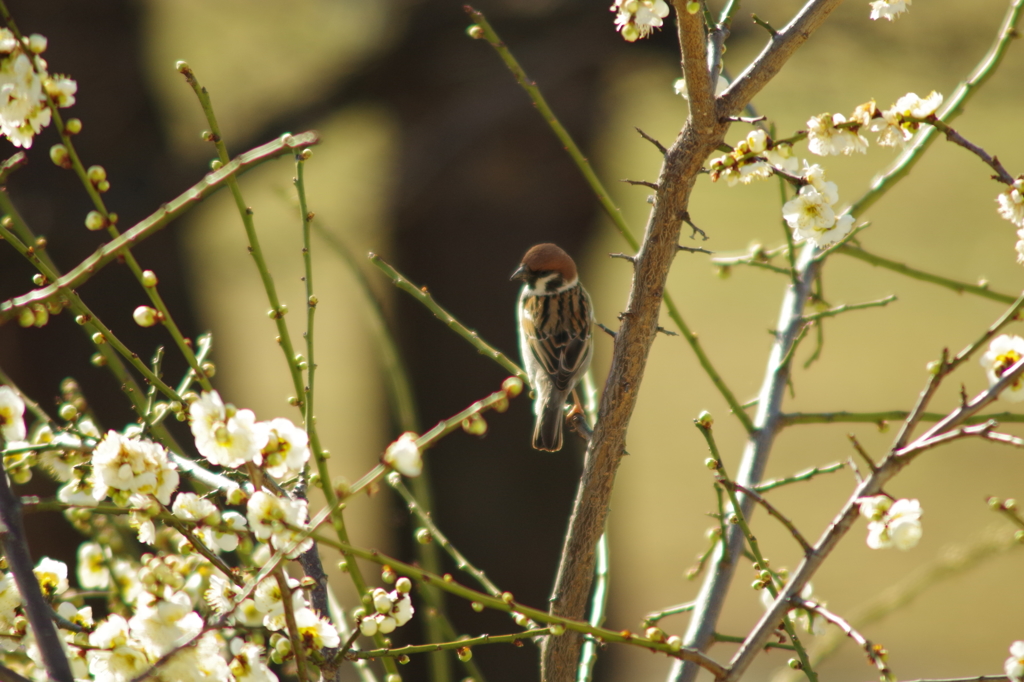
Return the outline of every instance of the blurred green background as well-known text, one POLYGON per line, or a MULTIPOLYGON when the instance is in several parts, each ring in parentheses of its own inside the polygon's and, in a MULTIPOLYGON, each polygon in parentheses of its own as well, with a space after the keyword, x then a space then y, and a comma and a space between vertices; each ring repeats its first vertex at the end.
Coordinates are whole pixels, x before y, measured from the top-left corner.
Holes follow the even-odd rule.
MULTIPOLYGON (((493 344, 516 357, 511 272, 528 245, 554 240, 575 255, 602 322, 614 328, 629 291, 629 265, 606 255, 626 248, 543 123, 488 46, 465 37, 465 18, 457 2, 357 2, 353 0, 108 0, 87 5, 69 0, 9 3, 23 30, 48 35, 50 68, 79 79, 80 148, 87 164, 103 163, 111 178, 110 204, 128 224, 199 179, 214 151, 199 139, 206 122, 173 62, 186 59, 211 93, 229 149, 236 154, 282 133, 316 128, 324 139, 307 166, 308 198, 320 224, 357 253, 379 252, 493 344)), ((645 613, 694 598, 700 584, 684 576, 704 548, 714 500, 704 442, 690 422, 703 409, 712 412, 725 462, 735 471, 743 445, 742 431, 682 340, 661 335, 654 344, 611 511, 612 589, 607 626, 637 630, 645 613)), ((636 234, 646 224, 648 189, 616 183, 621 178, 655 180, 661 159, 634 126, 669 144, 686 118, 686 103, 671 90, 680 70, 673 29, 631 46, 618 39, 605 4, 568 0, 481 0, 480 4, 600 171, 636 234)), ((521 398, 479 440, 458 432, 428 454, 438 522, 467 556, 522 601, 544 606, 552 581, 580 466, 578 444, 555 456, 529 449, 530 405, 521 398)), ((988 49, 1008 3, 1002 0, 920 2, 897 22, 870 22, 867 1, 846 2, 753 103, 786 136, 823 111, 846 113, 872 97, 884 108, 906 92, 950 94, 988 49)), ((926 379, 925 364, 946 348, 957 352, 1002 313, 1003 305, 942 290, 837 254, 824 271, 825 296, 834 305, 899 296, 888 308, 852 312, 826 322, 822 359, 805 372, 811 338, 800 348, 786 411, 909 410, 926 379)), ((299 415, 286 402, 290 386, 231 197, 219 193, 138 251, 143 264, 157 271, 189 332, 214 331, 217 385, 226 398, 264 418, 299 415)), ((860 522, 814 580, 815 594, 841 616, 852 613, 913 572, 1010 528, 985 505, 985 496, 1024 497, 1024 462, 1019 451, 968 440, 927 453, 887 488, 893 495, 920 499, 925 511, 923 541, 911 552, 868 550, 860 522)), ((998 187, 981 161, 940 139, 920 166, 863 217, 873 223, 860 239, 866 250, 936 273, 1014 295, 1022 289, 1013 227, 994 212, 998 187)), ((1012 640, 1024 638, 1022 552, 1010 550, 934 586, 863 634, 889 649, 891 667, 902 679, 998 673, 1012 640)), ((335 470, 355 481, 399 433, 387 401, 365 302, 343 260, 317 239, 318 422, 335 470)), ((786 282, 779 274, 737 267, 723 280, 704 255, 680 253, 668 286, 721 374, 742 401, 757 394, 786 282)), ((505 374, 367 268, 388 308, 414 381, 423 429, 496 389, 505 374)), ((65 318, 40 331, 0 327, 0 362, 44 404, 67 373, 78 376, 109 428, 131 419, 108 376, 84 363, 90 352, 65 318)), ((242 183, 297 338, 302 318, 301 243, 290 161, 282 159, 251 172, 242 183)), ((730 188, 699 178, 689 212, 716 253, 743 252, 754 242, 774 247, 783 240, 776 183, 730 188)), ((9 188, 65 268, 96 248, 80 225, 87 207, 72 179, 49 166, 45 135, 9 188)), ((1024 55, 1015 44, 1000 69, 953 126, 1017 173, 1023 170, 1024 55)), ((787 428, 778 439, 766 475, 774 477, 850 458, 849 432, 880 457, 895 435, 869 424, 787 428)), ((818 537, 854 488, 853 476, 846 470, 771 494, 811 540, 818 537)), ((410 523, 388 489, 348 506, 355 542, 411 558, 410 523)), ((80 290, 144 358, 165 338, 130 324, 130 312, 144 297, 115 267, 80 290)), ((748 20, 751 12, 780 28, 801 3, 763 0, 742 3, 725 61, 736 74, 763 48, 765 33, 748 20)), ((819 158, 845 204, 854 201, 895 154, 874 144, 866 156, 819 158)), ((596 680, 665 679, 671 661, 638 649, 614 646, 601 652, 596 680)), ((480 648, 475 656, 490 681, 536 679, 536 649, 480 648)), ((763 611, 742 565, 719 632, 744 635, 763 611)), ((788 534, 759 511, 753 525, 774 567, 796 567, 800 552, 788 534)), ((848 641, 821 669, 822 680, 871 679, 863 653, 848 641)), ((932 407, 947 410, 986 385, 974 361, 949 380, 932 407)), ((461 632, 509 632, 508 619, 449 604, 461 632)), ((0 287, 5 298, 29 288, 29 273, 7 252, 0 254, 0 287)), ((768 679, 785 665, 786 654, 764 654, 748 679, 768 679)), ((601 381, 610 359, 611 339, 599 333, 594 370, 601 381)), ((686 630, 686 615, 662 622, 670 634, 686 630)), ((425 667, 416 660, 402 674, 424 680, 425 667)), ((722 644, 710 653, 726 661, 735 647, 722 644)), ((748 131, 737 124, 726 140, 734 143, 748 131)), ((351 604, 343 577, 335 586, 351 604)))

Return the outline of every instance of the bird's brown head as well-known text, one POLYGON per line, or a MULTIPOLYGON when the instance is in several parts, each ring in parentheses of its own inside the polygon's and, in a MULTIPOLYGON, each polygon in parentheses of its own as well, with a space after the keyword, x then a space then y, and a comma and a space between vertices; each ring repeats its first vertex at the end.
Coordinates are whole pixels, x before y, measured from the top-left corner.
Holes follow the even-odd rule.
POLYGON ((576 283, 577 275, 577 270, 573 259, 562 249, 555 244, 545 243, 533 246, 526 252, 518 269, 513 274, 510 280, 519 280, 524 282, 531 288, 546 292, 553 292, 576 283))

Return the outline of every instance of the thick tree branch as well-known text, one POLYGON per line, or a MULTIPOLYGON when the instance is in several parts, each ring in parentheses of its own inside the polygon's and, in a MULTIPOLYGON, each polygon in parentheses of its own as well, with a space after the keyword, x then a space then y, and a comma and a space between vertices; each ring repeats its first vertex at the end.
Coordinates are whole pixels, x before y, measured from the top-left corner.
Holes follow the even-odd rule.
MULTIPOLYGON (((685 12, 685 2, 677 2, 680 37, 690 88, 691 115, 675 143, 668 150, 660 173, 654 205, 641 247, 634 260, 634 275, 627 307, 615 340, 612 363, 603 392, 597 424, 591 438, 551 601, 551 614, 583 621, 594 571, 594 548, 604 528, 616 471, 624 451, 626 433, 635 405, 650 349, 657 334, 660 304, 670 266, 676 254, 683 218, 687 213, 689 195, 705 158, 722 142, 729 122, 719 122, 711 109, 700 106, 702 91, 706 102, 711 102, 710 80, 707 71, 702 18, 685 12)), ((562 637, 547 639, 543 645, 541 678, 546 682, 572 682, 583 640, 577 632, 566 632, 562 637)))
MULTIPOLYGON (((793 54, 843 1, 841 0, 810 0, 788 25, 773 35, 765 49, 733 82, 727 90, 719 97, 717 109, 719 118, 737 115, 769 81, 773 79, 793 54)), ((694 92, 687 86, 690 93, 694 92)))

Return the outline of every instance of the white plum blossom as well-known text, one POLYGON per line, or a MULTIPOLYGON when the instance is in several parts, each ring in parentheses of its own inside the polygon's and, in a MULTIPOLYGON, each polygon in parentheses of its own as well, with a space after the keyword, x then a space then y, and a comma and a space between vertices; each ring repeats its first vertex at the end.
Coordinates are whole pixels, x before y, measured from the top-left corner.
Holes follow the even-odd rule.
POLYGON ((340 644, 340 637, 335 627, 327 619, 320 616, 310 608, 304 608, 294 612, 296 624, 299 633, 299 637, 307 651, 318 651, 324 648, 337 648, 340 644))
MULTIPOLYGON (((1005 372, 1024 357, 1024 338, 1017 336, 1004 334, 993 339, 988 349, 980 358, 980 364, 985 370, 990 387, 996 384, 1005 372)), ((1011 402, 1019 402, 1024 401, 1024 379, 1019 377, 1003 390, 1001 396, 1011 402)))
POLYGON ((920 519, 923 513, 920 503, 917 499, 899 499, 894 501, 883 495, 879 495, 859 500, 861 515, 869 519, 867 543, 871 549, 883 549, 893 547, 903 550, 909 550, 918 544, 923 531, 920 519))
POLYGON ((280 498, 265 490, 261 490, 255 493, 247 503, 247 517, 250 528, 259 540, 266 542, 277 552, 285 552, 287 557, 293 559, 310 548, 313 541, 307 537, 299 542, 307 523, 307 504, 305 500, 293 500, 280 498))
POLYGON ((892 21, 903 12, 907 11, 907 7, 912 4, 912 0, 876 0, 870 3, 871 10, 870 19, 875 20, 882 18, 892 21))
POLYGON ((0 618, 0 633, 8 634, 15 629, 15 619, 17 616, 17 610, 21 605, 22 599, 12 575, 8 575, 0 574, 0 618))
POLYGON ((25 404, 15 390, 5 385, 0 385, 0 438, 8 442, 19 442, 25 440, 27 433, 24 418, 25 404))
POLYGON ((1010 657, 1005 661, 1004 670, 1006 674, 1010 679, 1019 682, 1024 678, 1024 641, 1017 640, 1010 647, 1010 657))
POLYGON ((866 153, 868 145, 867 140, 857 132, 848 128, 837 127, 848 122, 842 114, 831 115, 826 113, 810 118, 807 123, 808 129, 808 149, 813 153, 821 156, 842 154, 850 155, 855 152, 866 153))
POLYGON ((382 460, 403 475, 409 477, 418 477, 422 471, 422 454, 416 443, 418 435, 409 431, 401 435, 398 440, 389 445, 382 460))
POLYGON ((792 152, 792 146, 788 144, 779 144, 765 151, 764 155, 769 164, 790 173, 795 173, 799 170, 800 161, 792 152))
MULTIPOLYGON (((166 451, 162 445, 140 438, 131 438, 110 430, 93 451, 92 459, 93 471, 92 478, 93 496, 96 501, 102 500, 112 488, 111 498, 123 507, 132 496, 154 495, 162 504, 169 504, 171 495, 178 485, 179 477, 174 464, 169 461, 166 451)), ((137 498, 132 502, 142 503, 137 498)))
MULTIPOLYGON (((999 215, 1019 228, 1024 228, 1024 179, 1018 178, 1013 185, 1008 188, 997 196, 998 210, 999 215)), ((0 422, 4 418, 0 415, 0 422)))
POLYGON ((244 529, 245 523, 243 518, 235 512, 228 512, 222 517, 216 505, 210 501, 192 493, 179 493, 175 498, 172 508, 172 513, 179 518, 194 524, 193 532, 204 545, 213 550, 233 551, 237 548, 239 540, 236 534, 221 532, 215 528, 224 520, 240 531, 244 529))
POLYGON ((230 679, 230 669, 221 652, 220 640, 215 632, 208 632, 202 635, 194 646, 186 647, 178 651, 161 667, 159 678, 162 682, 223 682, 230 679))
POLYGON ((255 413, 246 409, 238 410, 232 405, 224 403, 216 391, 202 393, 200 399, 191 404, 189 410, 192 431, 198 452, 213 464, 231 468, 236 468, 255 459, 266 443, 267 432, 256 428, 255 413))
MULTIPOLYGON (((273 577, 268 577, 259 584, 253 594, 253 600, 256 608, 262 614, 262 624, 268 629, 274 631, 282 630, 286 624, 285 619, 284 600, 278 581, 273 577)), ((300 584, 296 579, 288 578, 288 587, 291 592, 293 613, 307 607, 303 591, 299 589, 300 584)))
POLYGON ((265 433, 259 438, 266 441, 260 453, 255 459, 256 463, 265 466, 267 472, 276 479, 285 480, 301 473, 310 456, 307 433, 285 418, 277 418, 268 422, 258 422, 255 428, 265 433))
POLYGON ((51 597, 62 594, 69 586, 67 577, 68 573, 67 564, 44 556, 33 570, 44 596, 51 597))
POLYGON ((26 45, 18 42, 8 28, 0 28, 0 133, 9 139, 13 145, 30 148, 34 137, 51 122, 51 114, 47 100, 48 95, 59 108, 73 105, 77 84, 65 76, 48 75, 46 62, 39 54, 46 48, 46 39, 42 36, 33 34, 26 45))
POLYGON ((932 91, 928 96, 922 99, 915 93, 909 93, 899 98, 893 106, 893 110, 905 117, 918 118, 923 119, 934 114, 942 103, 943 99, 942 95, 936 91, 932 91))
POLYGON ((128 622, 120 615, 112 614, 89 635, 89 643, 93 648, 86 653, 89 670, 94 679, 115 682, 130 682, 150 667, 150 663, 140 644, 131 638, 128 622))
POLYGON ((228 612, 231 608, 236 598, 240 593, 239 588, 231 581, 222 574, 218 572, 211 575, 208 589, 204 592, 204 599, 213 611, 218 614, 222 614, 228 612))
POLYGON ((230 671, 234 676, 236 682, 278 682, 278 677, 267 666, 262 659, 262 648, 254 643, 245 642, 229 664, 230 671))
POLYGON ((824 170, 818 165, 808 165, 805 160, 803 177, 809 183, 801 187, 797 195, 783 206, 783 216, 787 223, 794 231, 794 240, 799 242, 808 238, 820 247, 838 242, 849 233, 852 228, 854 220, 851 215, 845 214, 837 217, 834 206, 838 201, 838 192, 836 184, 824 180, 824 170))
POLYGON ((77 552, 77 573, 78 583, 81 588, 86 590, 105 589, 110 586, 110 572, 107 564, 109 557, 108 550, 96 542, 85 542, 80 545, 77 552))
POLYGON ((141 592, 135 601, 135 615, 128 621, 132 637, 139 641, 146 653, 157 658, 167 653, 181 640, 195 636, 202 630, 203 618, 192 609, 190 597, 185 592, 175 591, 166 586, 161 597, 148 592, 141 592))
POLYGON ((665 0, 616 0, 609 10, 616 12, 615 26, 626 41, 631 42, 648 37, 655 28, 660 28, 663 24, 663 19, 669 15, 669 7, 665 0))

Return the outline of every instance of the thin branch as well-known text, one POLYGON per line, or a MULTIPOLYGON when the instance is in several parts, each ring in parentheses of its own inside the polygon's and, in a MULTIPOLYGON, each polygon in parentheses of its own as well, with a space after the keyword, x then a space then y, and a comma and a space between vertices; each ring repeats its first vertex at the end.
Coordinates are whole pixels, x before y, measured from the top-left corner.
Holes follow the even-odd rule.
MULTIPOLYGON (((888 422, 905 420, 912 412, 894 410, 877 412, 847 412, 843 411, 824 413, 786 413, 781 415, 782 426, 787 426, 800 424, 829 423, 864 423, 875 424, 881 427, 887 426, 888 422)), ((1024 414, 1005 412, 999 413, 990 413, 973 416, 964 421, 968 424, 981 423, 990 419, 1000 422, 1024 422, 1024 414)), ((931 412, 922 412, 918 417, 919 422, 936 422, 944 418, 946 414, 931 412)))
POLYGON ((382 566, 389 566, 397 572, 414 580, 436 585, 444 591, 472 602, 478 602, 487 608, 508 613, 518 612, 540 623, 563 626, 567 632, 554 639, 559 639, 570 631, 590 635, 603 641, 637 646, 650 650, 662 652, 672 657, 692 661, 711 672, 717 678, 725 674, 725 668, 701 652, 684 647, 678 649, 664 642, 657 642, 625 630, 617 631, 592 626, 586 622, 563 618, 517 602, 511 593, 506 592, 497 598, 464 586, 457 582, 398 560, 374 550, 369 550, 338 542, 332 538, 314 534, 314 540, 382 566))
POLYGON ((319 138, 315 131, 279 138, 238 156, 218 170, 207 174, 204 179, 116 238, 100 247, 94 254, 52 283, 22 296, 0 303, 0 322, 16 317, 17 311, 34 303, 44 303, 63 291, 80 286, 111 261, 128 245, 136 245, 156 233, 193 206, 199 201, 219 189, 231 179, 264 162, 290 152, 295 149, 318 144, 319 138))
POLYGON ((769 480, 761 483, 753 488, 759 492, 765 492, 780 487, 794 483, 807 481, 821 474, 832 473, 844 468, 845 464, 841 462, 837 462, 826 466, 813 468, 786 478, 769 480))
POLYGON ((652 137, 638 127, 635 127, 635 130, 646 140, 655 146, 663 155, 667 154, 668 150, 656 139, 652 137))
POLYGON ((911 267, 905 264, 870 253, 857 246, 848 243, 834 249, 835 252, 856 258, 875 266, 882 267, 918 280, 936 284, 959 293, 967 293, 991 300, 1006 304, 1011 303, 1015 300, 1014 296, 992 291, 985 286, 966 283, 925 272, 911 267))
POLYGON ((804 315, 804 322, 810 322, 825 318, 835 316, 849 311, 888 306, 886 305, 897 300, 896 295, 891 295, 881 299, 874 301, 857 304, 845 304, 820 312, 804 315))
POLYGON ((842 618, 828 610, 823 606, 815 602, 802 599, 797 596, 790 600, 794 606, 816 613, 830 623, 838 627, 864 650, 870 662, 878 669, 882 679, 888 682, 895 682, 895 678, 885 662, 885 650, 869 641, 842 618))
POLYGON ((398 272, 378 255, 370 252, 369 257, 370 261, 389 277, 396 286, 411 295, 426 307, 440 320, 475 347, 481 355, 491 358, 509 372, 520 378, 526 386, 530 384, 528 375, 505 355, 488 344, 479 337, 478 333, 467 328, 436 302, 428 291, 426 287, 419 287, 398 272))
POLYGON ((729 480, 720 481, 727 487, 749 496, 756 502, 762 505, 766 510, 769 515, 774 517, 782 523, 801 546, 805 552, 810 552, 813 548, 790 520, 756 491, 729 480))

